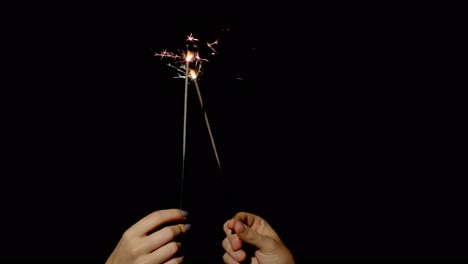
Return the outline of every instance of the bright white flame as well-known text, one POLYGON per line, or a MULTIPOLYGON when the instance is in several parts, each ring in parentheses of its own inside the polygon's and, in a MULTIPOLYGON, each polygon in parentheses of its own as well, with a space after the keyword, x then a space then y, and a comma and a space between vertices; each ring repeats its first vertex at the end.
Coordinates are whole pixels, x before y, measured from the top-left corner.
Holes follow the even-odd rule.
POLYGON ((188 62, 192 61, 192 60, 194 57, 194 53, 190 51, 188 51, 186 57, 186 59, 184 59, 188 62))
POLYGON ((195 70, 194 69, 190 69, 190 75, 192 79, 196 79, 197 78, 197 74, 195 70))

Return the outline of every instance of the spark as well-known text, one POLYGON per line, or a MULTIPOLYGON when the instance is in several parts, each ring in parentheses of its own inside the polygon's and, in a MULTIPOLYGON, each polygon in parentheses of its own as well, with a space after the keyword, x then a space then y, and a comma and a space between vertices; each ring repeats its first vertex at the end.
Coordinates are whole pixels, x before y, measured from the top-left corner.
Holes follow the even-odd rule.
POLYGON ((162 60, 165 57, 167 57, 175 59, 179 59, 180 57, 180 56, 175 54, 171 52, 169 52, 166 50, 162 50, 161 53, 155 53, 154 56, 160 56, 162 60))
POLYGON ((218 40, 215 41, 211 43, 207 42, 207 46, 212 50, 212 54, 211 52, 212 55, 217 54, 218 54, 217 52, 213 47, 213 45, 217 45, 218 44, 218 40))
POLYGON ((190 42, 198 41, 200 40, 196 38, 193 36, 193 32, 192 34, 191 32, 189 36, 187 36, 187 41, 192 41, 190 42))

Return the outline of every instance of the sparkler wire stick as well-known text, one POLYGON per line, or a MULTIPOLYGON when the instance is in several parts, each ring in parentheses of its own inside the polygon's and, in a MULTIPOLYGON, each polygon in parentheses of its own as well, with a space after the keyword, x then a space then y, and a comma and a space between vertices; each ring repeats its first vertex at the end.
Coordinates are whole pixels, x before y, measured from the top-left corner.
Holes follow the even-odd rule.
POLYGON ((198 83, 194 74, 192 74, 192 78, 194 81, 194 82, 197 92, 199 99, 200 104, 202 109, 204 113, 205 120, 209 134, 214 152, 218 165, 219 169, 222 175, 222 171, 220 161, 216 147, 215 143, 210 126, 206 110, 204 107, 202 98, 198 83))
POLYGON ((189 64, 192 58, 193 58, 193 54, 191 52, 187 52, 186 59, 186 69, 185 82, 184 103, 184 110, 183 131, 183 138, 182 165, 182 169, 180 193, 180 200, 179 209, 182 209, 183 193, 183 188, 185 168, 185 162, 186 142, 186 138, 187 116, 187 112, 188 84, 189 68, 189 64))

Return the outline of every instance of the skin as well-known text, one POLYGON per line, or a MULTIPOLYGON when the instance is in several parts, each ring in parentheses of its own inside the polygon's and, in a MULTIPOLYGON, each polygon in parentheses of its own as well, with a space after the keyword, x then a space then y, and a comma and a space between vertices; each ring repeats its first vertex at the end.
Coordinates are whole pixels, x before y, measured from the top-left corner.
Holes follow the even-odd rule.
MULTIPOLYGON (((187 220, 187 213, 178 209, 165 209, 156 211, 144 217, 124 232, 116 247, 108 258, 105 264, 140 264, 144 263, 167 264, 182 263, 184 257, 176 254, 182 245, 175 239, 187 232, 191 226, 180 222, 187 220)), ((221 244, 225 251, 223 258, 224 263, 231 264, 245 263, 264 264, 294 264, 295 262, 292 254, 279 237, 275 230, 262 217, 246 212, 240 212, 224 223, 223 228, 226 235, 221 244), (244 249, 248 244, 256 248, 253 256, 248 256, 244 249)))
POLYGON ((140 220, 124 232, 116 247, 107 260, 105 264, 140 264, 144 263, 161 264, 163 263, 168 264, 182 263, 184 257, 176 254, 182 245, 174 240, 189 230, 190 226, 179 222, 186 220, 186 214, 182 211, 178 209, 166 209, 153 212, 140 220))
POLYGON ((233 218, 226 221, 222 227, 226 235, 222 242, 222 246, 225 251, 223 258, 224 263, 229 264, 249 263, 258 264, 294 264, 295 262, 292 254, 282 241, 279 236, 266 220, 257 215, 245 212, 238 212, 233 218), (246 244, 252 245, 256 248, 254 256, 248 256, 244 248, 246 244))

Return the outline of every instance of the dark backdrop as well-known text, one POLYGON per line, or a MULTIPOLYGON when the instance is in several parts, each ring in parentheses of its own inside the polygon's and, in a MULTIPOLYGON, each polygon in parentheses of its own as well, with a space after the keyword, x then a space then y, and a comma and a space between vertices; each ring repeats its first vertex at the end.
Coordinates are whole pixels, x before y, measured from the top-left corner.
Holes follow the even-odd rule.
POLYGON ((437 96, 437 78, 423 71, 431 63, 426 55, 429 24, 412 21, 411 14, 402 14, 399 20, 379 9, 372 14, 364 12, 352 15, 343 8, 317 10, 313 15, 289 20, 249 17, 228 18, 218 17, 202 22, 193 18, 186 23, 155 24, 146 44, 133 47, 119 44, 110 47, 83 40, 72 49, 65 45, 52 46, 41 53, 30 52, 22 62, 28 73, 17 77, 20 85, 13 86, 5 116, 6 167, 2 194, 6 212, 3 218, 10 242, 2 256, 6 258, 104 262, 126 229, 153 210, 179 207, 182 161, 183 79, 174 78, 176 71, 166 65, 172 60, 153 56, 164 49, 176 52, 184 49, 186 35, 192 34, 200 39, 200 54, 211 60, 203 64, 203 73, 198 80, 224 172, 219 173, 193 82, 189 86, 186 166, 184 178, 183 208, 189 211, 192 230, 186 237, 184 248, 188 262, 221 263, 222 223, 239 210, 260 214, 274 226, 299 261, 317 260, 388 259, 459 259, 466 255, 466 230, 461 205, 466 198, 453 167, 460 160, 448 150, 454 123, 443 99, 437 96), (217 40, 217 55, 211 56, 203 43, 217 40))

